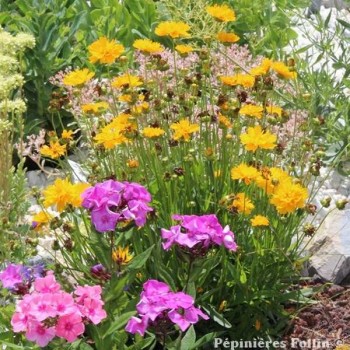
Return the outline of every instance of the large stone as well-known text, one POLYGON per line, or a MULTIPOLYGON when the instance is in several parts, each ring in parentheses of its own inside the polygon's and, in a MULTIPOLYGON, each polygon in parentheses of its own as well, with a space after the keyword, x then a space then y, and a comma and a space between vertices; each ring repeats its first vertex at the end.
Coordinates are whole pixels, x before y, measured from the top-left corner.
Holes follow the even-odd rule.
POLYGON ((309 273, 311 276, 316 274, 323 279, 338 284, 349 278, 350 272, 350 209, 342 210, 342 211, 335 209, 328 214, 319 228, 315 236, 311 241, 308 250, 312 255, 309 261, 309 273))

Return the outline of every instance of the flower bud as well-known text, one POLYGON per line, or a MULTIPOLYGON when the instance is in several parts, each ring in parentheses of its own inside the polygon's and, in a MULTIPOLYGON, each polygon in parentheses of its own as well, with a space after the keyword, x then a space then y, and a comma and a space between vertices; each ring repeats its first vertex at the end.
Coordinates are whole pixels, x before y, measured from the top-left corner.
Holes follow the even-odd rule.
POLYGON ((327 197, 323 198, 320 202, 321 204, 324 208, 328 208, 330 205, 331 201, 331 197, 327 197))
POLYGON ((340 210, 346 209, 345 208, 346 205, 349 201, 346 199, 342 199, 337 201, 336 202, 336 207, 340 210))

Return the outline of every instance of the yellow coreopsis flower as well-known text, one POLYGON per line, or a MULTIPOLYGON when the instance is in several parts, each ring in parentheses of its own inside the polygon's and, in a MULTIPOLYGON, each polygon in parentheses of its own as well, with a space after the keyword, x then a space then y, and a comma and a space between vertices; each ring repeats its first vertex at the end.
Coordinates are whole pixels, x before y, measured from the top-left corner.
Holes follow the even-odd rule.
POLYGON ((246 214, 244 215, 249 215, 251 212, 255 207, 253 203, 251 201, 245 194, 246 193, 238 193, 235 197, 232 203, 229 207, 234 209, 239 213, 246 214))
POLYGON ((153 40, 147 39, 138 39, 133 43, 133 47, 145 53, 151 54, 160 53, 164 51, 164 48, 160 43, 152 41, 153 40))
POLYGON ((117 88, 132 88, 140 86, 143 84, 142 79, 141 81, 140 77, 128 74, 124 74, 124 75, 117 77, 112 81, 111 86, 117 88))
POLYGON ((263 110, 264 110, 262 106, 258 106, 250 104, 246 104, 240 108, 239 113, 241 115, 245 115, 251 117, 256 117, 257 119, 261 119, 263 115, 263 110))
POLYGON ((70 197, 69 204, 76 208, 80 207, 82 203, 82 199, 81 195, 87 188, 91 187, 91 185, 87 183, 77 183, 71 185, 71 193, 70 197))
POLYGON ((169 36, 174 39, 184 37, 188 37, 191 35, 187 32, 190 30, 190 26, 187 24, 183 22, 166 21, 164 22, 159 23, 155 30, 155 34, 159 36, 169 36))
POLYGON ((255 79, 254 76, 247 74, 235 74, 237 75, 227 76, 221 76, 220 79, 223 84, 229 86, 235 86, 240 85, 247 88, 252 87, 253 87, 255 83, 255 79))
POLYGON ((219 114, 219 119, 218 117, 219 125, 220 127, 229 128, 233 125, 232 124, 228 118, 224 116, 220 113, 219 114))
POLYGON ((290 180, 285 180, 278 185, 269 202, 274 205, 279 214, 286 214, 294 212, 296 209, 304 207, 306 200, 308 196, 308 192, 306 188, 299 184, 295 184, 290 180))
POLYGON ((238 36, 234 33, 223 32, 219 32, 217 35, 217 40, 223 43, 234 43, 240 40, 239 36, 238 36))
POLYGON ((179 52, 180 54, 185 55, 190 53, 193 52, 193 48, 191 46, 187 45, 176 45, 175 48, 175 50, 179 52))
POLYGON ((294 79, 297 77, 297 73, 295 71, 291 71, 288 66, 286 66, 283 62, 277 61, 275 61, 271 63, 271 69, 275 71, 279 76, 285 79, 294 79))
POLYGON ((200 129, 198 124, 190 124, 190 123, 187 119, 183 119, 179 121, 179 122, 171 124, 169 127, 175 131, 174 136, 173 135, 174 140, 178 140, 182 138, 186 141, 189 141, 190 137, 191 134, 198 131, 200 129))
POLYGON ((61 138, 67 140, 72 140, 73 138, 73 131, 71 130, 67 130, 65 129, 62 131, 61 138))
POLYGON ((277 106, 269 105, 271 106, 266 106, 266 110, 268 114, 273 115, 278 115, 276 116, 281 117, 283 111, 281 107, 277 106))
POLYGON ((261 64, 261 65, 252 68, 249 72, 249 74, 254 75, 252 76, 266 75, 269 71, 271 67, 272 63, 272 62, 270 59, 264 58, 261 64))
POLYGON ((259 176, 259 171, 255 168, 253 166, 249 166, 246 164, 242 163, 236 167, 231 169, 231 178, 234 180, 242 180, 244 181, 247 186, 259 176))
POLYGON ((117 58, 121 56, 125 49, 124 46, 118 43, 114 40, 109 40, 105 37, 101 37, 96 41, 89 46, 88 45, 88 50, 90 54, 89 62, 94 63, 98 62, 104 64, 109 64, 114 62, 117 58))
POLYGON ((269 221, 267 217, 260 215, 255 215, 251 220, 251 224, 253 227, 260 226, 269 226, 269 221))
POLYGON ((77 86, 82 85, 89 81, 95 74, 96 73, 90 71, 86 68, 82 69, 73 71, 67 74, 63 79, 63 84, 69 86, 77 86))
POLYGON ((62 212, 69 203, 70 205, 72 185, 68 179, 57 179, 53 184, 48 186, 43 192, 44 198, 44 206, 47 207, 54 205, 57 207, 57 211, 62 212))
POLYGON ((66 154, 66 144, 62 145, 57 141, 50 141, 49 146, 45 145, 40 148, 40 153, 43 157, 44 156, 54 159, 57 159, 66 154))
POLYGON ((226 4, 222 5, 214 4, 216 5, 211 6, 207 6, 206 11, 207 9, 207 14, 208 13, 217 20, 221 22, 225 22, 234 21, 236 18, 234 10, 227 5, 226 4))
POLYGON ((156 138, 163 135, 165 132, 164 130, 158 127, 145 127, 142 132, 143 136, 149 138, 156 138))
POLYGON ((126 163, 126 165, 130 168, 135 168, 139 167, 139 161, 135 159, 129 159, 126 163))
POLYGON ((81 108, 85 113, 92 113, 96 114, 104 111, 108 108, 109 104, 107 102, 103 102, 96 102, 82 105, 81 108))
POLYGON ((240 135, 240 139, 246 150, 255 152, 258 148, 265 149, 274 149, 276 146, 277 137, 268 131, 264 132, 259 124, 254 127, 249 127, 247 133, 240 135))
POLYGON ((256 185, 266 191, 267 194, 272 194, 275 190, 279 183, 286 180, 291 178, 288 173, 283 170, 284 169, 273 167, 269 168, 264 168, 261 172, 261 174, 255 179, 256 185))
POLYGON ((32 227, 37 231, 39 231, 42 227, 43 226, 47 224, 53 219, 53 215, 52 215, 45 211, 41 211, 37 213, 32 217, 32 227))
POLYGON ((119 246, 118 248, 113 251, 112 256, 113 261, 118 265, 125 265, 132 260, 133 256, 130 254, 129 249, 128 247, 123 248, 119 246))

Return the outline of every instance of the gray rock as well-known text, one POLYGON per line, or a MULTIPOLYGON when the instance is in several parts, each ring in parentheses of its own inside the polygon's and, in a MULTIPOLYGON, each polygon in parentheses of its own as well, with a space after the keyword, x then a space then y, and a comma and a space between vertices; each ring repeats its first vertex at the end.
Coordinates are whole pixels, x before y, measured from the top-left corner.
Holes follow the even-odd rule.
POLYGON ((350 8, 350 4, 349 1, 341 0, 312 0, 309 8, 308 15, 313 14, 319 13, 322 5, 326 8, 335 8, 339 10, 350 8))
POLYGON ((324 280, 339 284, 350 278, 350 209, 340 211, 336 209, 330 212, 321 225, 312 241, 308 250, 312 255, 309 261, 309 274, 312 276, 316 274, 324 280))

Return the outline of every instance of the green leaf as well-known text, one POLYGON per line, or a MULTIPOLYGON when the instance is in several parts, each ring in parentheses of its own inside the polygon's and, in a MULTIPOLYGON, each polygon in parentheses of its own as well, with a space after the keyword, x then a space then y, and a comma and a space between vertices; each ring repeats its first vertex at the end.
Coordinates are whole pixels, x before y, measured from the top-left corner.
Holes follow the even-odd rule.
POLYGON ((132 311, 125 313, 120 316, 115 320, 111 323, 111 325, 106 332, 103 337, 104 338, 118 330, 125 326, 129 319, 136 314, 136 311, 132 311))
POLYGON ((245 272, 243 268, 242 267, 240 274, 240 281, 242 284, 246 284, 247 282, 247 277, 245 272))
POLYGON ((152 246, 134 258, 132 259, 131 263, 127 266, 127 270, 137 270, 143 267, 150 256, 155 245, 153 244, 152 246))
POLYGON ((181 350, 189 350, 193 348, 196 340, 196 334, 193 325, 187 330, 187 331, 181 342, 180 349, 181 350))
POLYGON ((193 349, 200 349, 202 345, 206 344, 213 341, 218 335, 216 332, 211 332, 213 333, 209 333, 197 340, 197 341, 192 348, 193 349))
POLYGON ((220 325, 226 328, 232 328, 232 327, 231 323, 224 318, 223 315, 216 311, 214 307, 210 305, 206 305, 208 306, 202 306, 203 310, 209 315, 211 319, 220 325))
POLYGON ((343 26, 348 29, 350 29, 350 23, 340 19, 337 19, 338 22, 343 26))

